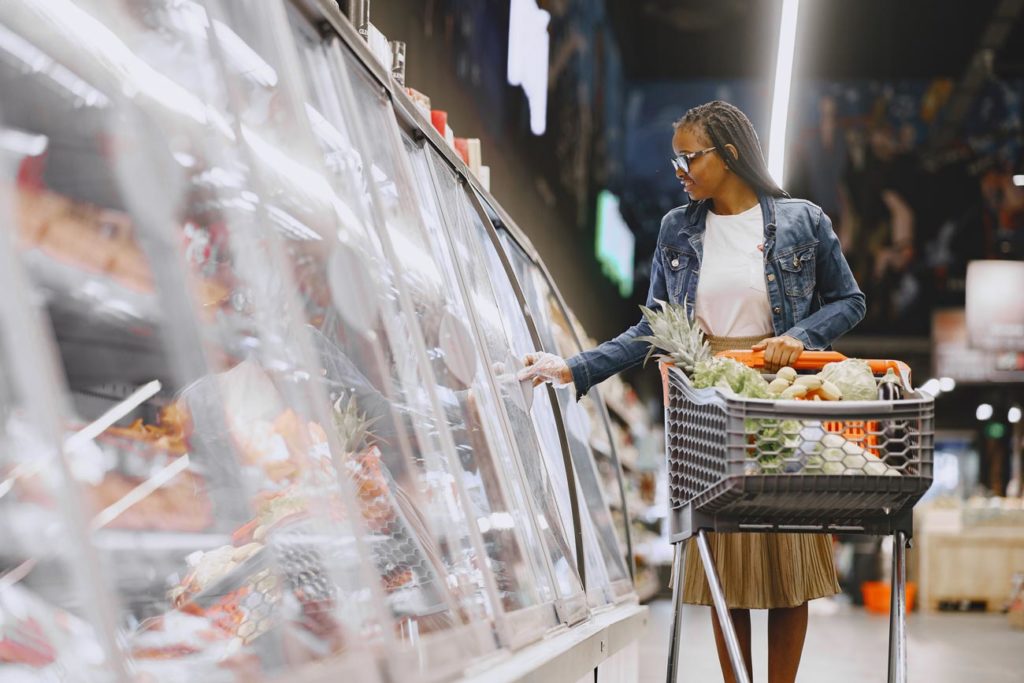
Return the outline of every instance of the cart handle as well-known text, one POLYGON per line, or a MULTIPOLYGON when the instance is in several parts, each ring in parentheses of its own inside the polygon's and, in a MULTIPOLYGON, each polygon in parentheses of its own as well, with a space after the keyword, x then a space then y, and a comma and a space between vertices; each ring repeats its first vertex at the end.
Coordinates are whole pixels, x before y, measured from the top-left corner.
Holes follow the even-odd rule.
MULTIPOLYGON (((819 371, 825 364, 847 360, 846 356, 838 352, 824 351, 804 351, 792 365, 793 369, 819 371)), ((911 387, 911 371, 908 365, 901 361, 894 360, 864 359, 875 375, 884 375, 890 368, 900 377, 906 387, 911 387)), ((716 355, 731 358, 752 368, 759 369, 764 368, 764 351, 738 350, 727 350, 716 355)))

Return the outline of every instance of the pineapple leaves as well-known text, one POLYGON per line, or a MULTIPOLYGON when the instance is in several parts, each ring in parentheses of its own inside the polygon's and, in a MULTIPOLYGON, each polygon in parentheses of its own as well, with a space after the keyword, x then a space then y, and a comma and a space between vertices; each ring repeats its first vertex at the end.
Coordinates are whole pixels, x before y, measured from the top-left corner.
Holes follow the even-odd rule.
POLYGON ((712 355, 710 347, 700 326, 687 315, 687 303, 685 299, 681 305, 657 300, 660 311, 644 306, 639 307, 651 330, 651 334, 637 337, 636 341, 649 343, 651 347, 644 361, 645 365, 658 349, 665 352, 656 356, 660 360, 672 362, 691 377, 698 363, 710 359, 712 355))
POLYGON ((339 397, 333 406, 333 419, 335 429, 346 453, 355 453, 365 445, 373 435, 369 430, 379 418, 368 419, 364 413, 360 413, 356 399, 354 395, 349 398, 346 405, 342 407, 343 397, 339 397))

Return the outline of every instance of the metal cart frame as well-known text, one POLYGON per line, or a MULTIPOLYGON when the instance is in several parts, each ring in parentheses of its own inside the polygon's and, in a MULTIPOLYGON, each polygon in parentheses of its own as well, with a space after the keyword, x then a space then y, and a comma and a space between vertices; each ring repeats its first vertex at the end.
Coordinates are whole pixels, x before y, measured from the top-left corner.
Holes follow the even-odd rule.
MULTIPOLYGON (((899 361, 867 361, 876 375, 894 368, 907 397, 898 401, 779 401, 729 396, 714 388, 696 389, 676 367, 661 365, 665 396, 666 450, 669 465, 671 542, 675 545, 673 568, 673 609, 667 677, 668 683, 678 681, 686 541, 694 536, 737 682, 746 683, 750 680, 709 543, 708 532, 779 532, 893 535, 888 682, 907 682, 906 629, 906 552, 913 534, 912 508, 931 484, 934 437, 934 401, 930 395, 912 392, 909 367, 899 361), (845 471, 849 476, 806 472, 807 452, 791 453, 791 470, 764 471, 755 459, 751 426, 767 420, 799 420, 801 425, 819 425, 819 435, 843 429, 844 425, 861 425, 860 437, 883 464, 892 461, 900 477, 845 471)), ((817 371, 827 363, 844 360, 844 355, 828 352, 804 352, 793 368, 817 371)), ((755 368, 763 367, 763 352, 730 351, 723 354, 755 368)))

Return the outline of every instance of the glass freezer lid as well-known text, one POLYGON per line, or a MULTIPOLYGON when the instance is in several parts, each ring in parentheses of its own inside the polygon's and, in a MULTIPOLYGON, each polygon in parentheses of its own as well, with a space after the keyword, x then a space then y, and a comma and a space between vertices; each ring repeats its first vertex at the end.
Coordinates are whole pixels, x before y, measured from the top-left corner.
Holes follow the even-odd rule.
MULTIPOLYGON (((364 517, 341 497, 335 459, 337 438, 330 433, 332 417, 310 382, 299 325, 288 325, 295 306, 287 274, 268 257, 273 240, 244 154, 217 123, 236 119, 228 110, 206 119, 205 126, 178 127, 162 102, 140 93, 105 90, 112 105, 102 131, 108 142, 98 154, 87 144, 50 147, 44 159, 25 159, 28 171, 9 181, 18 191, 23 260, 51 298, 56 337, 65 358, 85 366, 66 375, 74 412, 86 421, 119 406, 128 413, 100 433, 101 456, 89 482, 94 545, 104 553, 121 598, 121 621, 136 668, 167 673, 177 665, 197 667, 221 678, 247 671, 275 672, 356 649, 382 630, 358 547, 364 517), (47 171, 74 163, 84 155, 110 179, 107 195, 87 195, 51 185, 47 171), (146 326, 115 315, 101 336, 81 324, 92 316, 82 296, 118 310, 131 305, 130 293, 139 289, 152 300, 146 326), (80 240, 90 234, 114 236, 84 249, 80 240)), ((217 63, 205 48, 110 4, 62 3, 56 8, 90 26, 108 26, 104 44, 116 46, 117 64, 137 73, 171 51, 163 77, 192 76, 191 64, 217 63)), ((48 136, 54 121, 52 99, 35 100, 48 115, 23 117, 18 125, 48 136)), ((24 14, 0 11, 0 23, 24 36, 24 14)), ((49 54, 69 70, 80 68, 64 42, 49 54)), ((89 69, 110 62, 83 60, 98 89, 119 73, 114 67, 102 79, 89 69)), ((203 81, 213 91, 206 103, 226 102, 223 82, 203 81)), ((53 176, 70 185, 87 175, 73 168, 53 176)), ((26 74, 4 70, 14 89, 26 74)), ((51 43, 37 37, 35 48, 50 52, 51 43)), ((132 3, 130 10, 156 7, 159 3, 132 3)), ((66 137, 83 130, 65 125, 66 137)))
MULTIPOLYGON (((361 159, 374 158, 363 172, 380 210, 382 246, 388 251, 399 289, 399 301, 414 318, 416 333, 426 339, 431 373, 437 381, 433 386, 448 421, 448 434, 457 450, 459 477, 477 511, 472 513, 486 522, 475 526, 491 539, 485 543, 496 577, 504 611, 542 604, 547 599, 538 590, 551 594, 550 584, 544 588, 543 553, 528 525, 515 521, 520 513, 510 496, 522 495, 510 486, 522 486, 510 480, 503 464, 508 455, 488 455, 495 448, 507 449, 509 445, 494 437, 494 430, 481 420, 467 399, 474 397, 474 382, 479 382, 478 359, 461 351, 472 347, 471 333, 451 308, 444 272, 437 262, 422 222, 392 110, 344 52, 337 47, 328 62, 336 83, 339 76, 348 84, 352 107, 344 125, 363 124, 350 136, 359 142, 361 159), (407 303, 402 304, 402 292, 408 293, 407 303)), ((478 386, 474 404, 488 396, 478 386)))
MULTIPOLYGON (((70 670, 83 682, 102 683, 117 681, 126 669, 115 644, 113 618, 104 610, 111 598, 102 585, 93 584, 88 567, 96 568, 96 557, 85 541, 83 506, 66 468, 82 456, 89 457, 85 443, 69 441, 68 460, 64 460, 54 408, 54 368, 49 366, 41 319, 31 297, 19 296, 6 301, 0 311, 0 680, 45 681, 61 678, 70 670)), ((0 283, 4 291, 26 292, 25 281, 13 253, 12 230, 0 232, 0 283)), ((0 217, 13 223, 14 215, 10 187, 0 188, 0 217)), ((0 149, 0 167, 8 168, 14 156, 8 148, 0 149)))
POLYGON ((540 442, 537 434, 550 437, 555 425, 549 422, 538 430, 538 421, 551 416, 546 396, 536 396, 533 387, 516 379, 525 349, 533 349, 526 324, 502 265, 498 262, 485 227, 470 203, 469 197, 448 166, 431 147, 418 147, 407 141, 416 177, 435 180, 436 198, 429 183, 419 183, 427 224, 433 235, 432 243, 445 244, 450 240, 450 249, 441 250, 447 270, 459 269, 475 317, 480 339, 492 368, 510 433, 515 444, 522 478, 525 482, 529 503, 555 578, 559 597, 570 601, 583 590, 575 567, 574 548, 568 543, 573 528, 563 461, 556 431, 553 441, 540 442))
MULTIPOLYGON (((603 493, 594 455, 589 444, 590 430, 601 426, 592 424, 583 408, 576 402, 571 388, 562 387, 556 389, 576 470, 577 481, 587 512, 590 530, 600 556, 588 556, 587 578, 590 583, 590 567, 601 566, 594 574, 608 583, 601 588, 609 602, 618 598, 614 584, 628 583, 629 578, 608 505, 603 493)), ((544 350, 566 356, 575 353, 559 345, 555 321, 566 322, 544 275, 507 233, 501 232, 502 243, 516 270, 543 343, 544 350)))

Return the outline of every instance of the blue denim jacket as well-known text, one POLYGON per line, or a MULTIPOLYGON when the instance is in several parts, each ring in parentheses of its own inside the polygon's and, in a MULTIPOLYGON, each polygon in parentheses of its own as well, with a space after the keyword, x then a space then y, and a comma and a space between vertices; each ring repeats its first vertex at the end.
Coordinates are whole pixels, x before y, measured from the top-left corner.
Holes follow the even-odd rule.
MULTIPOLYGON (((821 208, 805 200, 775 198, 763 194, 759 197, 764 219, 764 270, 775 336, 788 335, 800 340, 808 350, 823 350, 861 321, 865 313, 865 298, 853 276, 828 217, 821 208)), ((658 300, 681 303, 685 298, 691 318, 696 297, 709 201, 698 201, 672 210, 663 218, 652 268, 647 306, 658 310, 658 300)), ((615 338, 568 360, 579 399, 592 386, 643 361, 649 347, 647 343, 635 341, 637 337, 651 334, 649 324, 642 320, 615 338)))

